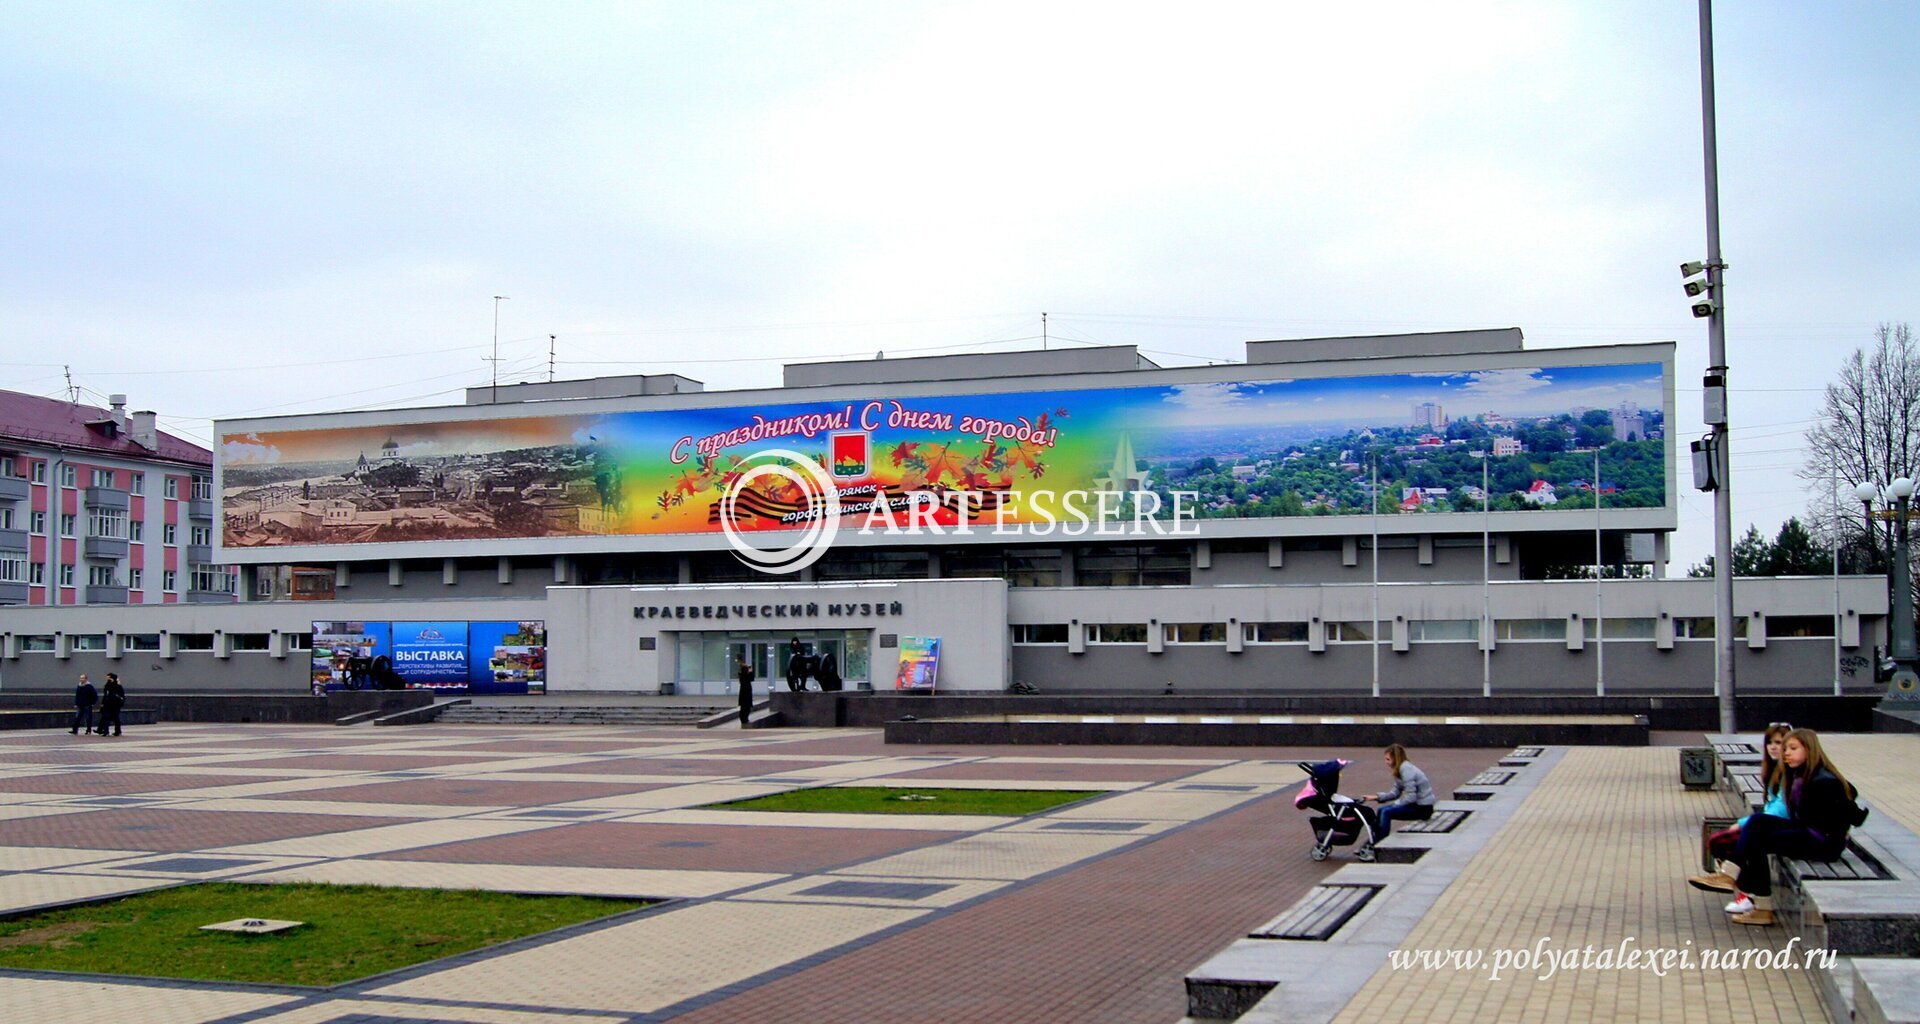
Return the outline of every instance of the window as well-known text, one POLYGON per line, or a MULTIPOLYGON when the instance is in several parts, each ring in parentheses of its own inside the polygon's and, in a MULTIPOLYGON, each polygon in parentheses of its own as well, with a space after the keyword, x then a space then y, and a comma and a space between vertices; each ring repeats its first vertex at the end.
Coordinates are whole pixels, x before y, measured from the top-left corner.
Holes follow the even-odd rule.
POLYGON ((1480 621, 1472 619, 1455 620, 1410 620, 1408 624, 1408 637, 1411 642, 1432 642, 1473 641, 1479 638, 1480 621))
POLYGON ((134 568, 128 570, 128 588, 135 590, 143 589, 143 570, 138 568, 134 568))
POLYGON ((29 583, 33 585, 45 585, 45 569, 46 567, 44 563, 35 562, 29 566, 29 583))
POLYGON ((191 590, 203 593, 233 593, 233 577, 226 567, 217 565, 195 564, 190 567, 191 590))
POLYGON ((1226 623, 1168 623, 1162 625, 1164 640, 1169 643, 1190 644, 1224 643, 1227 638, 1226 623))
POLYGON ((72 487, 76 486, 77 480, 77 467, 70 464, 63 464, 61 468, 60 477, 60 485, 64 487, 72 487))
POLYGON ((0 458, 0 477, 18 479, 21 475, 14 459, 10 457, 0 458))
POLYGON ((31 465, 31 482, 44 484, 47 478, 46 474, 47 464, 43 461, 34 461, 31 465))
POLYGON ((104 634, 76 634, 70 637, 72 651, 103 651, 107 649, 106 638, 104 634))
POLYGON ((114 488, 114 470, 96 468, 91 471, 90 486, 97 488, 114 488))
POLYGON ((1148 631, 1144 624, 1127 624, 1098 623, 1086 625, 1088 643, 1101 644, 1144 644, 1148 642, 1148 631))
POLYGON ((929 575, 930 559, 926 551, 857 550, 831 551, 815 564, 815 578, 822 581, 836 581, 882 579, 925 579, 929 575))
POLYGON ((1830 638, 1834 636, 1834 619, 1830 616, 1769 616, 1765 620, 1768 639, 1783 638, 1830 638))
POLYGON ((1509 619, 1495 620, 1495 636, 1498 641, 1566 641, 1566 623, 1559 618, 1548 619, 1509 619))
POLYGON ((118 585, 116 567, 112 565, 95 565, 89 566, 88 577, 88 585, 94 587, 109 587, 118 585))
POLYGON ((265 652, 269 650, 270 633, 236 633, 231 635, 232 650, 236 652, 265 652))
POLYGON ((1259 622, 1243 624, 1244 637, 1247 642, 1258 643, 1306 643, 1309 638, 1309 624, 1305 622, 1259 622))
POLYGON ((293 651, 311 650, 311 635, 306 633, 293 633, 287 635, 288 647, 293 651))
POLYGON ((164 523, 162 537, 164 544, 170 546, 177 544, 177 525, 172 523, 164 523))
POLYGON ((165 498, 174 499, 178 497, 178 478, 169 476, 164 478, 163 492, 165 498))
POLYGON ((1081 551, 1076 562, 1076 582, 1082 586, 1126 587, 1131 586, 1186 586, 1191 584, 1191 549, 1182 545, 1117 545, 1101 548, 1086 548, 1081 551))
POLYGON ((128 540, 135 542, 143 542, 144 538, 144 522, 140 520, 132 520, 128 522, 128 540))
POLYGON ((144 494, 144 472, 134 472, 130 474, 128 491, 133 494, 144 494))
POLYGON ((60 566, 59 575, 59 585, 63 587, 72 587, 74 584, 74 566, 69 564, 60 566))
POLYGON ((47 512, 35 510, 31 512, 29 518, 29 529, 32 534, 45 534, 47 530, 47 512))
POLYGON ((209 652, 213 650, 213 633, 182 633, 175 635, 177 651, 190 652, 209 652))
POLYGON ((127 537, 127 513, 124 509, 93 506, 88 508, 88 536, 123 539, 127 537))
POLYGON ((8 552, 0 552, 0 582, 22 583, 27 581, 27 560, 23 553, 8 552))
POLYGON ((51 634, 35 634, 21 636, 21 651, 26 652, 51 652, 55 649, 54 638, 51 634))
MULTIPOLYGON (((1676 639, 1713 639, 1715 635, 1715 620, 1711 616, 1674 619, 1676 639)), ((1735 616, 1733 623, 1733 634, 1736 639, 1746 639, 1748 619, 1744 616, 1735 616)))
MULTIPOLYGON (((1603 622, 1604 626, 1604 640, 1651 640, 1655 638, 1655 620, 1651 618, 1605 618, 1603 622)), ((1600 638, 1596 633, 1596 620, 1587 616, 1583 621, 1584 639, 1595 640, 1600 638)))
POLYGON ((1342 622, 1327 622, 1327 641, 1332 642, 1371 642, 1373 638, 1373 626, 1371 622, 1341 621, 1342 622))
POLYGON ((163 570, 163 590, 167 592, 177 592, 177 571, 173 570, 163 570))
POLYGON ((1066 644, 1069 640, 1068 626, 1064 624, 1017 624, 1012 626, 1013 644, 1066 644))
POLYGON ((941 571, 944 578, 1004 578, 1010 587, 1051 587, 1060 585, 1064 562, 1063 550, 1058 548, 1022 548, 1002 549, 986 547, 959 547, 942 552, 941 571))
POLYGON ((138 634, 122 634, 122 652, 156 652, 160 650, 160 636, 156 633, 142 633, 138 634))
POLYGON ((211 545, 211 526, 190 526, 190 544, 196 546, 206 546, 211 545))
POLYGON ((13 508, 10 506, 4 508, 0 508, 0 529, 13 529, 15 516, 13 508))
POLYGON ((59 516, 60 532, 62 536, 75 536, 77 520, 75 514, 66 514, 64 513, 59 516))
POLYGON ((212 497, 212 484, 210 476, 196 475, 192 479, 192 499, 196 501, 210 501, 212 497))

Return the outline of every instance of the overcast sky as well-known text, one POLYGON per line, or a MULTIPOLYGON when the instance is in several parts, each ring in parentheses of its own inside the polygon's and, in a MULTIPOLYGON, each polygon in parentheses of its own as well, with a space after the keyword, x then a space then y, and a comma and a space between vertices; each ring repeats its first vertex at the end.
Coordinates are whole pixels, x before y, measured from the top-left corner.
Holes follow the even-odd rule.
MULTIPOLYGON (((460 387, 487 382, 497 294, 502 380, 546 379, 549 334, 556 335, 558 376, 677 371, 719 388, 776 385, 781 360, 1034 348, 1046 310, 1051 344, 1135 344, 1166 365, 1242 358, 1246 339, 1519 326, 1532 347, 1661 340, 1678 342, 1678 433, 1697 437, 1705 328, 1688 313, 1677 264, 1705 254, 1696 9, 1690 2, 1579 4, 694 4, 0 4, 0 388, 58 395, 68 365, 85 399, 123 391, 172 431, 207 443, 211 418, 457 402, 460 387)), ((1715 30, 1738 527, 1773 529, 1808 502, 1791 470, 1822 385, 1880 321, 1917 321, 1920 6, 1902 3, 1721 3, 1715 30)), ((1675 571, 1711 552, 1711 501, 1683 490, 1675 571)))

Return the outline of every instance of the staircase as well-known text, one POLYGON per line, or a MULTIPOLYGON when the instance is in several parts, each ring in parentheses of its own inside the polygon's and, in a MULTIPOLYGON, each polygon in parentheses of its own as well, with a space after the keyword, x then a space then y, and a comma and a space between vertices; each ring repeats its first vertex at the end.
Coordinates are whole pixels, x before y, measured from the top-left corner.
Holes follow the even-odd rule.
POLYGON ((621 705, 462 704, 444 710, 435 721, 440 724, 607 726, 692 726, 714 714, 735 710, 736 706, 732 702, 710 705, 676 703, 621 705))

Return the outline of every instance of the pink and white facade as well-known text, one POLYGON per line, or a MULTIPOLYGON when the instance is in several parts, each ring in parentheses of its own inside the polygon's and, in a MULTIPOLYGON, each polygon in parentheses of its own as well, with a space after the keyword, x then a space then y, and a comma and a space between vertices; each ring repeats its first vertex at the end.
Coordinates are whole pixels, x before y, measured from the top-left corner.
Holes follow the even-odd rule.
POLYGON ((0 390, 0 605, 108 605, 225 602, 234 600, 232 571, 213 562, 212 453, 157 428, 154 412, 126 412, 124 396, 115 396, 109 409, 0 390))

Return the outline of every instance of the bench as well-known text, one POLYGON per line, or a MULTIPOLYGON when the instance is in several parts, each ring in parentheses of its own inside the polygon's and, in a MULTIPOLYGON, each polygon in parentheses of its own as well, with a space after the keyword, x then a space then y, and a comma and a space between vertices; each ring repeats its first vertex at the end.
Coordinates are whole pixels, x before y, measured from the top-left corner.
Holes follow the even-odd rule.
POLYGON ((1348 921, 1361 911, 1385 886, 1380 885, 1332 884, 1318 885, 1278 918, 1249 934, 1250 938, 1327 941, 1348 921))
POLYGON ((1541 756, 1545 748, 1534 746, 1536 747, 1518 747, 1508 756, 1515 758, 1533 759, 1541 756))
POLYGON ((1466 780, 1464 785, 1473 786, 1483 786, 1504 785, 1511 781, 1516 773, 1510 770, 1503 770, 1487 769, 1466 780))
POLYGON ((1855 841, 1850 839, 1840 858, 1830 862, 1798 860, 1789 861, 1785 864, 1801 882, 1814 880, 1835 881, 1879 881, 1893 879, 1894 875, 1875 857, 1861 848, 1855 841))
POLYGON ((1713 747, 1716 752, 1724 757, 1728 755, 1755 755, 1759 753, 1751 743, 1743 742, 1714 742, 1713 747))
POLYGON ((1436 810, 1429 819, 1394 823, 1394 832, 1417 833, 1443 833, 1450 832, 1461 824, 1471 812, 1463 810, 1436 810))

